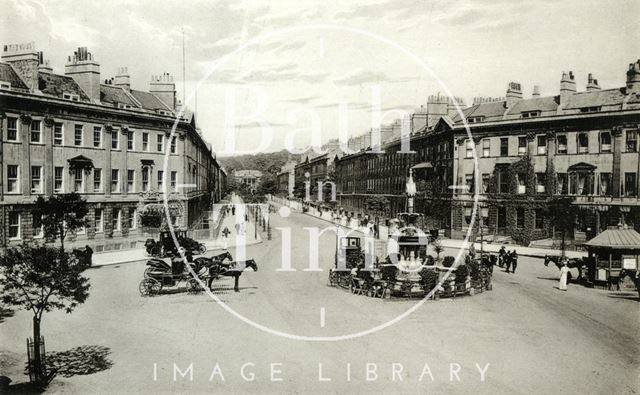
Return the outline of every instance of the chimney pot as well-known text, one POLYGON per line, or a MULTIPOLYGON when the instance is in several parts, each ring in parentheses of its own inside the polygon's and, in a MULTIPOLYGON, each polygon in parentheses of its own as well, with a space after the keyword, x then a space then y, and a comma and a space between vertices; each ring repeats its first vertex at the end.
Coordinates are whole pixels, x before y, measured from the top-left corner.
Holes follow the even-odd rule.
POLYGON ((636 93, 634 94, 640 93, 640 59, 635 63, 630 64, 629 69, 626 74, 626 81, 627 93, 636 93))
POLYGON ((594 79, 592 73, 589 73, 588 76, 588 80, 586 88, 587 92, 588 91, 600 90, 601 89, 598 84, 597 79, 594 79))

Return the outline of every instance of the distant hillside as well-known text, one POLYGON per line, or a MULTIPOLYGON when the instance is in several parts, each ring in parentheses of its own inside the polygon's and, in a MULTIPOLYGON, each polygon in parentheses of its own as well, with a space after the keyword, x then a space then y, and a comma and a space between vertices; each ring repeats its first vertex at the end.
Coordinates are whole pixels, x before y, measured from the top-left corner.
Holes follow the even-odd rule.
POLYGON ((289 161, 300 161, 301 155, 296 154, 292 154, 285 150, 279 152, 263 153, 252 155, 244 155, 228 157, 218 157, 219 160, 229 176, 233 173, 234 170, 251 170, 249 169, 259 170, 264 173, 270 173, 276 175, 280 168, 289 161))

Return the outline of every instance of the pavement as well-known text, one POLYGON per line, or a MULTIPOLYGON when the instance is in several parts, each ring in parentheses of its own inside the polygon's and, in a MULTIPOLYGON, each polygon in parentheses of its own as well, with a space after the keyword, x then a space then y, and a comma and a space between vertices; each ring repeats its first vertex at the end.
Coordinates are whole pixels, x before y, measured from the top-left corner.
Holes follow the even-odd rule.
MULTIPOLYGON (((613 292, 570 285, 567 292, 558 291, 558 268, 544 266, 538 258, 521 257, 516 274, 494 269, 493 290, 470 296, 424 302, 417 307, 418 300, 369 298, 327 285, 328 269, 334 265, 335 236, 329 231, 318 238, 320 271, 309 271, 309 229, 325 227, 327 222, 295 212, 286 218, 272 214, 273 238, 247 248, 247 254, 255 258, 260 270, 244 272, 240 278, 240 292, 233 292, 233 278, 224 277, 213 283, 214 301, 208 293, 188 294, 183 283, 165 290, 156 297, 142 297, 137 290, 145 268, 144 262, 104 267, 86 272, 91 284, 90 297, 70 314, 57 310, 43 314, 42 331, 48 352, 68 350, 82 345, 106 347, 112 365, 99 367, 94 374, 57 376, 47 392, 68 394, 111 393, 332 394, 402 393, 407 394, 558 394, 637 394, 640 359, 638 336, 640 303, 636 291, 613 292), (297 340, 266 332, 267 329, 301 336, 338 336, 361 333, 391 322, 410 309, 414 311, 377 331, 347 340, 325 341, 297 340), (282 244, 286 229, 291 229, 291 270, 281 271, 283 255, 282 244), (487 369, 483 380, 478 369, 487 369)), ((31 334, 32 314, 27 311, 17 311, 0 319, 0 374, 12 378, 14 384, 28 380, 23 371, 26 359, 25 338, 31 334)))
MULTIPOLYGON (((220 226, 220 231, 218 237, 212 240, 198 240, 207 246, 207 254, 212 251, 218 251, 237 247, 242 245, 247 246, 257 244, 262 242, 262 238, 259 231, 255 235, 254 228, 254 221, 250 220, 245 224, 246 231, 245 238, 235 232, 236 215, 230 213, 224 217, 220 226), (223 231, 226 227, 230 232, 228 237, 223 236, 223 231)), ((149 259, 149 256, 144 248, 139 248, 131 250, 123 250, 94 253, 92 267, 99 267, 107 265, 113 265, 134 262, 149 259)), ((237 204, 241 205, 241 200, 237 197, 231 202, 237 204)), ((238 209, 236 213, 238 217, 243 216, 238 209)))
MULTIPOLYGON (((561 250, 542 248, 536 248, 521 246, 512 244, 508 244, 504 247, 509 251, 516 250, 519 256, 543 258, 547 255, 561 255, 561 250)), ((471 242, 465 242, 464 240, 452 239, 445 239, 441 239, 441 245, 444 247, 458 250, 463 249, 467 250, 470 248, 471 242)), ((493 244, 486 241, 483 243, 485 252, 497 253, 504 244, 493 244)), ((587 257, 587 253, 583 251, 572 251, 566 250, 565 255, 570 258, 580 258, 587 257)), ((328 222, 333 223, 334 222, 310 213, 309 211, 303 214, 328 222)), ((478 242, 473 243, 477 253, 481 252, 481 243, 478 242)), ((280 203, 272 201, 271 203, 277 205, 281 205, 280 203)), ((355 231, 363 233, 360 229, 355 231)))

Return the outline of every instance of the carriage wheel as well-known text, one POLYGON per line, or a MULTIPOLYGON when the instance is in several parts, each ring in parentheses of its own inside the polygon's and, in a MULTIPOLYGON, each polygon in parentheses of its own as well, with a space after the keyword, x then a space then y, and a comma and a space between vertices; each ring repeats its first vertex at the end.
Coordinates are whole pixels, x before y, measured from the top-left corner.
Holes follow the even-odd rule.
POLYGON ((187 281, 187 290, 188 292, 193 294, 198 293, 203 289, 195 278, 192 278, 187 281))
POLYGON ((198 253, 201 255, 205 253, 207 249, 205 245, 204 244, 200 244, 198 248, 198 253))
POLYGON ((142 296, 153 296, 158 294, 162 288, 162 284, 158 281, 152 278, 145 278, 140 282, 139 287, 139 291, 142 296))

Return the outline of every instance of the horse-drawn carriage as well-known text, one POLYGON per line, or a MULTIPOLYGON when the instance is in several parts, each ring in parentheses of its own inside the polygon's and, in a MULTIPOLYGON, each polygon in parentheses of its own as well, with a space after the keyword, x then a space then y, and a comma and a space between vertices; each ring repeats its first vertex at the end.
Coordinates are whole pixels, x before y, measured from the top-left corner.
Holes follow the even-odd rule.
POLYGON ((223 276, 235 278, 234 289, 238 293, 239 278, 244 270, 250 268, 257 272, 257 265, 253 259, 245 261, 234 261, 229 251, 212 257, 199 257, 190 262, 185 263, 181 256, 177 256, 172 259, 170 264, 162 259, 154 257, 147 262, 143 280, 139 283, 139 292, 144 296, 151 296, 159 294, 165 288, 176 288, 182 284, 186 284, 186 290, 190 293, 197 293, 203 290, 201 283, 206 283, 210 289, 213 281, 223 276), (194 277, 186 266, 187 263, 196 276, 194 277))
MULTIPOLYGON (((139 285, 139 292, 143 295, 156 295, 160 293, 163 288, 175 287, 185 282, 187 291, 191 293, 196 293, 202 290, 197 279, 190 274, 186 269, 182 260, 177 259, 168 264, 163 259, 153 258, 146 263, 148 267, 144 273, 144 278, 139 285)), ((196 276, 200 277, 200 273, 196 272, 196 276)))
POLYGON ((177 250, 181 247, 193 254, 204 254, 206 251, 206 246, 203 244, 187 236, 187 231, 181 230, 175 230, 172 235, 172 231, 166 231, 160 232, 159 240, 149 239, 146 240, 145 245, 146 250, 149 255, 155 257, 164 257, 177 255, 177 250), (173 236, 173 235, 175 235, 175 241, 173 236))

